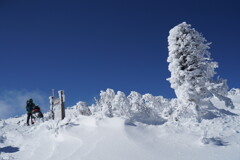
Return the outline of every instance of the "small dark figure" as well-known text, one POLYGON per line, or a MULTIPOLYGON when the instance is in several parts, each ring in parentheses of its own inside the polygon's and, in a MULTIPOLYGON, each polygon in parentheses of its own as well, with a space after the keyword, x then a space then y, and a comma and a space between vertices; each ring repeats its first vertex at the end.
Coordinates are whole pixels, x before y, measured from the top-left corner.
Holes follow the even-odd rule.
POLYGON ((29 121, 31 117, 31 121, 33 125, 34 123, 33 118, 34 118, 32 114, 32 111, 35 106, 34 102, 33 104, 33 99, 29 99, 26 104, 27 116, 27 125, 29 125, 29 121))

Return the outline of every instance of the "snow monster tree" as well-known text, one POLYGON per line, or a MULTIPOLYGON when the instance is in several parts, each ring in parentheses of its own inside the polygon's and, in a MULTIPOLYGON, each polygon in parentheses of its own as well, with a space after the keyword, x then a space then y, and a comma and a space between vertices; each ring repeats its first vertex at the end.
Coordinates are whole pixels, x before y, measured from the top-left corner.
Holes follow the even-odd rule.
POLYGON ((178 100, 178 104, 175 112, 173 116, 176 120, 183 118, 190 118, 197 119, 199 122, 203 119, 210 119, 223 114, 220 110, 213 106, 209 99, 213 95, 224 101, 226 105, 232 108, 234 107, 232 101, 225 96, 227 92, 228 88, 226 80, 221 79, 213 80, 214 75, 216 74, 215 70, 218 66, 217 62, 212 61, 210 52, 208 51, 210 43, 207 43, 206 39, 190 25, 184 22, 170 30, 168 40, 168 44, 169 56, 167 60, 169 63, 169 70, 171 73, 171 77, 167 79, 171 84, 171 88, 174 89, 178 100))

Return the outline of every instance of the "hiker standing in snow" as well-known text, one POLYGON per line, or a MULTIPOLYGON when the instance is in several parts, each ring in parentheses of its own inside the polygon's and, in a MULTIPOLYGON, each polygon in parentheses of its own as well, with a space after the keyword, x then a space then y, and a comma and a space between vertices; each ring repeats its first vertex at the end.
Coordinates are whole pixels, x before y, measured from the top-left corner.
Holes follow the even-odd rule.
POLYGON ((26 103, 27 117, 27 125, 29 125, 29 120, 31 116, 32 125, 34 123, 33 120, 32 111, 35 106, 34 102, 33 104, 33 99, 29 99, 26 103))

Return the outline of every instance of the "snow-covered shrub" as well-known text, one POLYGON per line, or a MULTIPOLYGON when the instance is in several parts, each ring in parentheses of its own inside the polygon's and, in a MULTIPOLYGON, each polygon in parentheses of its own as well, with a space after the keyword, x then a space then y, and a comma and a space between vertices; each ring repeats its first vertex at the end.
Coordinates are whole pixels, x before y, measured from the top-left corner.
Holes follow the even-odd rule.
POLYGON ((190 25, 184 22, 171 29, 168 39, 169 47, 168 45, 169 52, 169 56, 167 60, 169 63, 169 70, 171 73, 171 77, 168 79, 171 84, 171 86, 175 91, 178 101, 178 106, 175 112, 176 117, 195 118, 200 119, 207 114, 209 110, 208 106, 213 106, 209 100, 209 99, 213 94, 221 100, 225 101, 226 106, 233 108, 233 104, 230 99, 225 96, 227 92, 228 87, 227 86, 226 80, 218 79, 214 81, 213 78, 216 73, 215 70, 218 66, 217 62, 212 61, 210 56, 210 52, 208 51, 210 43, 207 43, 206 39, 190 25))
POLYGON ((236 88, 232 88, 228 93, 228 95, 232 96, 239 95, 240 95, 240 89, 236 88))
POLYGON ((123 116, 121 117, 129 116, 129 108, 130 106, 129 101, 123 92, 118 91, 116 95, 114 91, 114 90, 109 88, 105 91, 101 91, 99 100, 98 101, 95 97, 96 105, 95 103, 92 107, 95 109, 92 109, 94 113, 101 112, 103 116, 109 117, 118 116, 123 116))
POLYGON ((158 115, 166 119, 170 118, 169 117, 172 113, 172 106, 170 105, 170 101, 167 99, 161 96, 155 96, 155 105, 156 103, 155 109, 158 111, 155 111, 159 114, 158 115))
POLYGON ((129 117, 130 115, 130 103, 126 96, 123 92, 120 91, 119 90, 112 101, 112 111, 114 116, 118 116, 129 117))
POLYGON ((130 101, 131 115, 132 120, 141 121, 141 122, 150 120, 152 118, 153 112, 152 98, 152 97, 149 93, 149 95, 142 96, 140 93, 132 91, 128 97, 129 101, 130 101))
POLYGON ((147 110, 147 114, 149 114, 149 116, 154 117, 162 117, 163 115, 164 109, 165 111, 169 110, 168 114, 171 114, 170 108, 171 108, 169 105, 169 101, 161 96, 154 96, 150 94, 144 94, 142 97, 143 102, 142 106, 143 106, 146 108, 142 110, 147 110))
POLYGON ((157 119, 160 119, 160 113, 159 113, 161 106, 161 102, 160 104, 153 95, 149 94, 142 95, 139 93, 134 91, 133 90, 127 98, 129 99, 130 103, 130 107, 131 119, 134 120, 148 123, 152 123, 156 122, 157 119))
POLYGON ((128 95, 127 99, 128 97, 130 104, 130 109, 131 115, 134 115, 142 113, 143 114, 149 114, 146 112, 148 112, 146 107, 144 105, 143 98, 142 100, 142 95, 140 93, 133 91, 128 95))
POLYGON ((161 102, 163 102, 163 108, 162 106, 163 110, 159 113, 161 113, 161 117, 166 118, 164 119, 169 119, 169 118, 174 116, 172 116, 174 112, 174 111, 177 107, 177 99, 172 99, 169 101, 165 99, 161 102))
POLYGON ((88 116, 92 114, 86 102, 79 101, 76 106, 76 109, 79 110, 79 111, 81 115, 85 115, 88 116))
POLYGON ((112 102, 115 96, 115 93, 113 89, 109 89, 109 88, 105 91, 101 91, 100 94, 100 99, 98 100, 96 100, 96 105, 93 107, 96 107, 95 112, 102 112, 104 116, 111 117, 113 117, 113 111, 112 102))
POLYGON ((164 101, 163 97, 160 96, 156 97, 150 94, 145 94, 142 96, 141 103, 142 101, 141 107, 139 111, 140 112, 136 114, 137 120, 145 123, 152 124, 161 124, 165 122, 166 120, 162 118, 162 113, 164 108, 163 101, 164 101))

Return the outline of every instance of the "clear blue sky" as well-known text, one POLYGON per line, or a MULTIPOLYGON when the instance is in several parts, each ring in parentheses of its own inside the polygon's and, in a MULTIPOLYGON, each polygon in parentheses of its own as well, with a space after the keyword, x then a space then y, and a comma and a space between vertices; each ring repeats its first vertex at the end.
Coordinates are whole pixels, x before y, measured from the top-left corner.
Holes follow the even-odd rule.
MULTIPOLYGON (((201 32, 208 41, 212 43, 211 48, 212 58, 219 63, 218 74, 227 80, 230 88, 239 87, 240 77, 239 73, 240 65, 239 43, 240 31, 240 6, 238 0, 232 1, 194 0, 184 1, 174 0, 170 1, 150 0, 70 0, 0 0, 0 94, 2 98, 11 92, 18 92, 18 97, 21 92, 29 96, 35 91, 45 98, 44 108, 48 108, 47 104, 52 88, 66 90, 67 106, 71 106, 80 100, 93 103, 93 97, 98 96, 100 91, 109 88, 122 91, 128 94, 133 90, 142 93, 150 93, 154 95, 161 95, 167 98, 176 97, 167 79, 170 75, 166 61, 168 54, 167 45, 167 38, 169 30, 176 25, 184 21, 191 24, 197 31, 201 32)), ((23 108, 17 113, 26 113, 23 108)))

